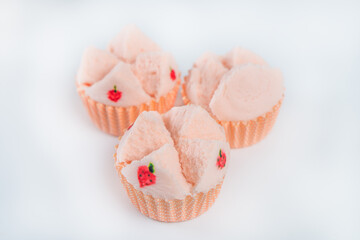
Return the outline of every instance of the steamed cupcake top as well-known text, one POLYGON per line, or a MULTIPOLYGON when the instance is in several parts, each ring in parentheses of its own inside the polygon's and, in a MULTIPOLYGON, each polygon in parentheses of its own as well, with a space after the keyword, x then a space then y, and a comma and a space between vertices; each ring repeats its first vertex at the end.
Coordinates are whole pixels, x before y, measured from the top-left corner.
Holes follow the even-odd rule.
POLYGON ((145 112, 141 113, 132 126, 125 133, 121 139, 118 147, 116 163, 121 163, 125 162, 126 166, 121 169, 122 173, 129 183, 133 185, 135 189, 142 191, 143 193, 158 198, 169 199, 182 199, 189 195, 201 192, 206 192, 213 188, 223 180, 227 168, 230 155, 230 148, 225 139, 224 129, 209 115, 207 111, 198 106, 192 105, 175 107, 165 114, 161 115, 157 112, 145 112))
POLYGON ((101 50, 94 47, 87 48, 84 53, 81 62, 76 78, 78 84, 84 89, 87 96, 96 101, 107 105, 125 107, 137 105, 147 102, 153 99, 159 100, 160 97, 165 95, 176 85, 176 79, 180 77, 177 65, 172 55, 161 50, 159 46, 144 34, 134 25, 129 25, 124 28, 110 43, 107 50, 101 50))
POLYGON ((205 53, 195 62, 193 67, 189 72, 189 76, 185 77, 186 89, 187 96, 191 102, 201 106, 220 120, 227 121, 245 121, 250 120, 262 115, 271 110, 273 106, 277 104, 283 96, 284 90, 282 73, 279 70, 271 68, 261 57, 250 51, 239 47, 236 47, 224 56, 220 56, 210 53, 205 53))

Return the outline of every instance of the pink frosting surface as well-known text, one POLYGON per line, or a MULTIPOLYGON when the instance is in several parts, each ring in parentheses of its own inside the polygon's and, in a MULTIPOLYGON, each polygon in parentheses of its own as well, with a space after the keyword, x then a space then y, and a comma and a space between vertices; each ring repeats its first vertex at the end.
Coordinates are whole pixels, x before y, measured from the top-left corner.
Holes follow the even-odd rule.
POLYGON ((226 141, 224 130, 207 112, 199 106, 191 105, 174 108, 161 117, 157 112, 145 112, 141 113, 133 125, 124 135, 120 141, 117 153, 117 162, 124 162, 131 163, 123 168, 123 174, 131 184, 144 193, 167 199, 181 199, 189 194, 195 194, 199 192, 206 192, 221 182, 224 178, 230 156, 230 149, 229 145, 226 141), (138 178, 137 171, 140 166, 148 166, 150 162, 155 166, 156 183, 148 186, 142 187, 138 178), (222 153, 222 159, 220 162, 220 149, 222 153))
POLYGON ((253 119, 264 114, 277 104, 282 97, 285 89, 283 85, 283 79, 279 70, 270 68, 266 62, 261 57, 250 51, 244 48, 236 47, 222 57, 209 53, 202 55, 194 64, 193 68, 189 71, 189 75, 185 79, 187 95, 191 102, 201 106, 214 115, 220 120, 231 121, 244 121, 253 119))
POLYGON ((215 116, 219 119, 228 121, 249 120, 261 115, 271 110, 273 106, 275 106, 282 97, 284 90, 282 74, 279 70, 264 66, 249 64, 248 65, 238 66, 231 69, 223 78, 210 103, 210 107, 215 116))
POLYGON ((178 67, 173 57, 170 53, 163 52, 155 43, 146 36, 134 25, 128 25, 111 41, 108 47, 108 51, 98 49, 91 47, 85 50, 81 62, 76 78, 80 86, 90 98, 96 101, 107 105, 124 107, 129 106, 133 106, 150 101, 152 99, 159 100, 161 96, 165 96, 175 85, 177 80, 180 76, 178 67), (117 88, 113 93, 108 93, 113 89, 116 84, 117 88), (121 97, 116 91, 121 91, 121 97))

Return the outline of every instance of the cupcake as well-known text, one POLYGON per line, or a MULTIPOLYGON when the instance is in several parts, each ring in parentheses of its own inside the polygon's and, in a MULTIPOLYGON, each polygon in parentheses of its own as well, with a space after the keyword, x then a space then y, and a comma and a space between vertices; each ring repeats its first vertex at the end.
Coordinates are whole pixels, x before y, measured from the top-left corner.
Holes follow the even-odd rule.
POLYGON ((161 50, 159 46, 146 36, 136 27, 136 26, 130 25, 122 30, 109 44, 107 50, 103 50, 92 47, 87 48, 84 53, 76 77, 76 83, 78 92, 92 120, 99 128, 105 132, 119 137, 135 120, 138 115, 144 111, 157 111, 161 113, 167 112, 174 104, 180 81, 180 74, 176 63, 172 55, 161 50))
POLYGON ((269 132, 274 124, 282 102, 284 94, 283 78, 281 72, 277 69, 272 68, 259 56, 246 49, 237 47, 222 57, 211 53, 205 53, 194 63, 193 68, 189 71, 189 75, 185 77, 185 82, 182 87, 182 91, 183 99, 185 104, 191 103, 199 105, 205 109, 225 128, 226 138, 232 148, 240 148, 252 145, 263 139, 269 132))
POLYGON ((121 138, 114 155, 115 165, 124 187, 133 205, 143 214, 158 221, 169 222, 178 222, 192 219, 202 214, 213 204, 219 193, 226 173, 230 156, 230 147, 226 140, 224 129, 200 106, 189 105, 174 108, 162 115, 155 111, 142 112, 121 138))

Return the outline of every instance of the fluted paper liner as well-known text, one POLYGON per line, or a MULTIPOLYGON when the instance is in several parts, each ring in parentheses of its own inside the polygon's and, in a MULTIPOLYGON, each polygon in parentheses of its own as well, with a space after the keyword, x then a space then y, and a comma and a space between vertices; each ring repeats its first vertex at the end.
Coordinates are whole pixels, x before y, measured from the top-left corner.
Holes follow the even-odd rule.
MULTIPOLYGON (((126 163, 117 163, 117 157, 115 152, 114 156, 116 168, 121 179, 121 181, 133 205, 144 215, 158 221, 167 222, 179 222, 193 219, 201 215, 211 207, 215 201, 221 190, 222 182, 205 193, 199 193, 195 195, 188 195, 183 199, 168 200, 159 198, 155 198, 151 195, 147 195, 140 191, 134 188, 134 186, 128 182, 121 172, 121 169, 127 165, 126 163)), ((117 149, 118 145, 114 148, 117 149)))
POLYGON ((136 119, 141 112, 146 111, 157 111, 160 113, 164 113, 171 109, 175 102, 180 82, 180 80, 177 80, 176 84, 170 92, 165 96, 161 96, 157 102, 154 98, 149 102, 136 106, 122 107, 118 107, 106 105, 95 101, 85 94, 84 89, 77 85, 77 90, 92 120, 96 125, 99 128, 103 131, 109 134, 117 136, 121 136, 125 131, 136 119))
MULTIPOLYGON (((283 98, 274 106, 273 106, 272 110, 254 119, 246 121, 221 121, 217 119, 213 116, 218 123, 224 127, 227 140, 229 142, 231 149, 237 148, 241 148, 250 146, 257 143, 266 137, 272 128, 278 115, 282 102, 283 98)), ((190 104, 191 102, 186 93, 186 86, 184 83, 182 86, 181 92, 184 104, 190 104)))

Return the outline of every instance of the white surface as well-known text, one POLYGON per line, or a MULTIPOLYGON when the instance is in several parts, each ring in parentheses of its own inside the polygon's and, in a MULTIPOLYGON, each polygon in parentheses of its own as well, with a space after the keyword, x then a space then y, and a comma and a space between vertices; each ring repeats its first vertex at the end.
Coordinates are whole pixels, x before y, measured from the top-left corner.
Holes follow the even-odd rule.
POLYGON ((360 136, 360 3, 355 1, 299 1, 292 3, 286 1, 234 3, 222 1, 211 3, 207 1, 176 3, 147 1, 127 3, 110 2, 90 3, 83 1, 2 1, 0 5, 0 106, 1 110, 0 143, 0 239, 189 239, 203 237, 210 239, 236 238, 241 239, 360 239, 360 233, 360 136), (98 131, 90 120, 75 90, 74 76, 83 50, 88 44, 102 47, 127 23, 135 23, 165 49, 173 53, 184 75, 197 57, 207 49, 222 54, 237 44, 246 47, 264 57, 270 64, 283 70, 286 87, 286 97, 277 122, 270 136, 256 146, 232 152, 232 160, 221 194, 213 207, 201 217, 188 222, 173 224, 159 223, 141 215, 131 204, 114 169, 112 156, 117 139, 98 131))

